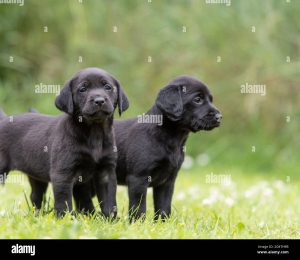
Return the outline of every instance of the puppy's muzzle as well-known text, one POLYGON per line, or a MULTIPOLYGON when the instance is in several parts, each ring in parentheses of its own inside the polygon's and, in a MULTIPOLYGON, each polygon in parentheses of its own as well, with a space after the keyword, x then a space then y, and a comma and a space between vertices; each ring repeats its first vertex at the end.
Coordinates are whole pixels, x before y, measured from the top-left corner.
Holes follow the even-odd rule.
POLYGON ((89 97, 85 103, 81 112, 85 118, 91 121, 100 120, 104 120, 107 116, 111 116, 113 114, 114 108, 111 101, 110 101, 109 97, 106 96, 101 94, 97 94, 89 97))
POLYGON ((105 104, 105 99, 102 97, 98 97, 94 99, 94 104, 100 107, 104 104, 105 104))

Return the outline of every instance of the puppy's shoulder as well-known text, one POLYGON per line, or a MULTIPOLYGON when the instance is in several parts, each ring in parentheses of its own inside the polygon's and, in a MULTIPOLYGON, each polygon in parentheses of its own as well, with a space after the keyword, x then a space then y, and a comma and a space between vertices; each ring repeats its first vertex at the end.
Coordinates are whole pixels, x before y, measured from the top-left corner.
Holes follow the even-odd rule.
POLYGON ((58 122, 60 116, 52 116, 35 113, 23 113, 21 114, 17 114, 9 115, 5 118, 1 120, 1 125, 6 126, 4 125, 14 126, 22 125, 25 130, 27 126, 38 125, 49 126, 58 122))
POLYGON ((137 123, 137 118, 133 117, 135 118, 123 119, 124 120, 118 119, 114 119, 114 125, 119 126, 117 127, 122 126, 131 126, 137 123))

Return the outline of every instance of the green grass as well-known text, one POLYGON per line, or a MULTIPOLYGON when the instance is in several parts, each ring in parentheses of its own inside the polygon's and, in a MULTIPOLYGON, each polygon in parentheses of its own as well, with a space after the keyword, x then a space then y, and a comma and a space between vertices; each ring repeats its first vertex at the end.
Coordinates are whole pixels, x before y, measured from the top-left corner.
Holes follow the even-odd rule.
MULTIPOLYGON (((26 201, 30 194, 30 187, 24 174, 25 185, 8 183, 0 191, 1 195, 0 216, 0 238, 8 239, 13 238, 26 239, 30 238, 43 239, 83 239, 87 238, 106 239, 262 239, 293 239, 300 238, 300 206, 298 198, 299 181, 292 178, 286 179, 286 173, 278 172, 273 172, 272 175, 259 172, 245 175, 240 169, 233 169, 229 170, 215 169, 210 166, 201 168, 197 167, 188 170, 182 169, 176 182, 172 205, 172 217, 165 222, 153 223, 153 213, 152 190, 148 189, 147 204, 147 216, 144 222, 138 221, 132 224, 128 223, 127 209, 128 205, 127 188, 118 186, 117 199, 119 220, 111 223, 102 219, 98 216, 85 216, 79 215, 75 217, 68 214, 63 219, 55 219, 53 212, 41 214, 36 216, 33 208, 29 208, 26 201), (231 181, 229 185, 221 183, 207 183, 206 175, 212 172, 218 172, 218 174, 229 174, 231 181)), ((53 197, 52 190, 48 188, 47 199, 49 207, 53 208, 53 197)), ((95 206, 98 200, 94 199, 95 206)), ((12 174, 20 174, 18 171, 12 174)))

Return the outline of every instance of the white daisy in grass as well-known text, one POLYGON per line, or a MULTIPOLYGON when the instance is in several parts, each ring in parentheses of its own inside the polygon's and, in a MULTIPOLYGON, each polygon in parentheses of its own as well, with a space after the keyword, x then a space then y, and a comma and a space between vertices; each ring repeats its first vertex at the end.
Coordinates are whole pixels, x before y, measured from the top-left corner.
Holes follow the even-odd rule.
POLYGON ((244 192, 244 196, 247 198, 251 198, 255 196, 260 194, 262 190, 263 189, 267 187, 267 182, 263 181, 258 183, 257 184, 252 186, 244 192))
POLYGON ((233 199, 229 197, 227 197, 227 199, 226 197, 224 201, 226 205, 230 206, 230 207, 234 205, 235 202, 234 199, 233 199))
POLYGON ((202 200, 202 204, 205 205, 209 205, 213 204, 213 202, 210 198, 206 198, 202 200))
POLYGON ((191 186, 190 188, 188 188, 187 192, 190 197, 191 195, 191 198, 195 199, 199 198, 200 194, 200 187, 196 185, 191 186))
POLYGON ((6 213, 6 209, 5 211, 4 209, 0 211, 0 216, 3 217, 4 217, 6 213))
POLYGON ((186 194, 183 192, 181 192, 177 194, 176 199, 178 200, 182 200, 186 198, 186 194))
POLYGON ((282 191, 283 191, 285 187, 285 183, 281 180, 275 180, 273 183, 273 188, 274 186, 277 190, 282 191))
POLYGON ((209 197, 202 200, 202 204, 206 205, 210 205, 218 201, 223 201, 225 197, 224 194, 220 191, 218 187, 214 186, 210 188, 209 193, 209 197))
POLYGON ((194 165, 194 161, 193 157, 189 156, 190 155, 185 155, 184 161, 182 165, 182 168, 185 169, 191 169, 194 165))
POLYGON ((253 197, 257 194, 258 190, 256 187, 253 186, 251 187, 247 190, 244 192, 244 196, 247 198, 251 198, 253 197))
POLYGON ((224 195, 220 190, 218 187, 214 186, 210 188, 210 199, 211 199, 214 201, 222 200, 221 201, 224 199, 224 195))
POLYGON ((264 199, 268 199, 272 198, 273 194, 273 189, 269 188, 266 188, 262 190, 261 198, 264 199))
POLYGON ((198 164, 198 165, 203 166, 205 166, 210 163, 210 156, 208 154, 204 153, 200 154, 199 154, 196 159, 196 160, 198 164))
POLYGON ((257 225, 261 228, 263 228, 265 224, 265 223, 266 222, 262 221, 257 225))

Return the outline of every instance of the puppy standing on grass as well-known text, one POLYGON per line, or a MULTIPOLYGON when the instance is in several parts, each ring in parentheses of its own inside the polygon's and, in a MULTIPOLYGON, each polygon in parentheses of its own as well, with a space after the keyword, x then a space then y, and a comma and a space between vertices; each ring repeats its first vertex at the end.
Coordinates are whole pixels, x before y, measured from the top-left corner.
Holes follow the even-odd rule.
POLYGON ((114 148, 115 144, 113 128, 113 116, 114 110, 118 105, 120 114, 128 108, 129 102, 119 82, 105 71, 97 68, 88 68, 80 71, 71 79, 66 82, 55 102, 56 107, 66 113, 56 117, 30 113, 15 115, 0 120, 0 175, 8 174, 12 170, 20 170, 28 175, 32 191, 30 197, 37 210, 41 208, 43 195, 46 191, 48 182, 52 182, 54 195, 54 209, 59 215, 63 215, 66 210, 72 211, 72 195, 74 195, 78 211, 92 212, 94 208, 89 192, 90 178, 94 178, 96 191, 102 212, 106 216, 116 215, 116 176, 115 172, 117 156, 114 148))
POLYGON ((118 151, 117 174, 117 180, 119 185, 128 185, 130 221, 140 217, 146 213, 146 196, 148 187, 153 187, 153 193, 155 216, 156 220, 160 214, 163 219, 171 215, 171 204, 175 181, 184 159, 184 149, 186 141, 190 132, 194 133, 203 130, 209 131, 220 125, 222 116, 219 111, 213 104, 213 98, 208 87, 196 78, 189 76, 179 76, 171 81, 168 85, 160 90, 158 94, 154 105, 144 116, 144 118, 149 117, 162 119, 155 123, 140 122, 141 117, 124 120, 114 120, 114 126, 118 151))

